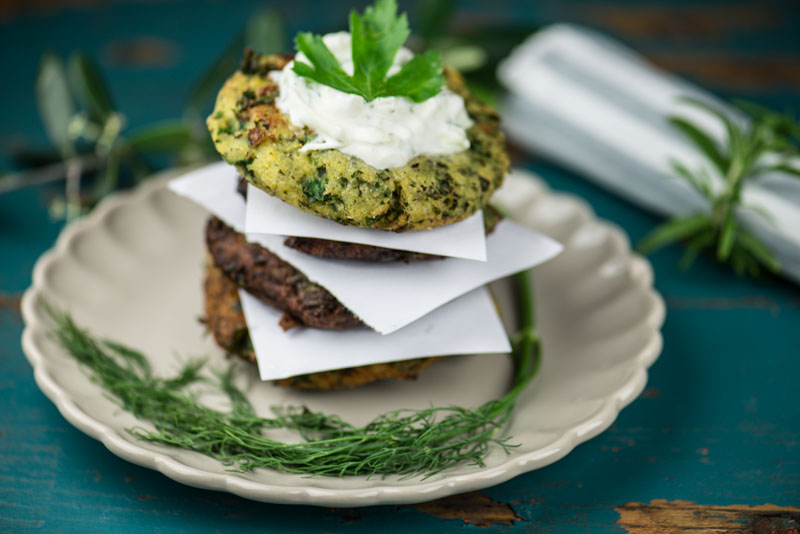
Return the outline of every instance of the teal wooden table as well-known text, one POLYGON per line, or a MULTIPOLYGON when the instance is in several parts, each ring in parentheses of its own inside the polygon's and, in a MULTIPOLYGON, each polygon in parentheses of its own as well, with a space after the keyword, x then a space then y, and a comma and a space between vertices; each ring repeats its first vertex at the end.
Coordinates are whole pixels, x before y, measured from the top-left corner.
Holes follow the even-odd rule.
MULTIPOLYGON (((255 503, 227 494, 190 488, 119 459, 68 424, 36 386, 20 345, 19 297, 28 284, 35 259, 53 243, 62 225, 49 220, 45 201, 54 189, 41 186, 0 196, 0 532, 408 532, 475 531, 476 527, 511 532, 741 532, 798 534, 800 523, 800 288, 781 280, 744 281, 704 257, 689 272, 677 269, 681 251, 673 247, 653 256, 657 287, 667 302, 663 355, 653 367, 647 389, 605 433, 578 447, 560 462, 483 491, 414 506, 385 506, 345 510, 255 503)), ((91 51, 107 71, 113 91, 131 126, 180 115, 190 85, 242 24, 256 4, 177 0, 168 2, 89 4, 85 7, 63 7, 70 2, 5 3, 0 9, 0 145, 0 168, 11 168, 8 150, 21 141, 44 144, 44 134, 36 114, 32 89, 38 58, 46 48, 64 52, 79 48, 91 51)), ((721 95, 744 97, 777 107, 800 109, 800 7, 795 3, 641 3, 640 2, 459 2, 458 23, 539 23, 567 20, 599 27, 640 50, 657 63, 689 77, 721 95)), ((600 216, 623 226, 635 243, 658 219, 567 172, 529 156, 518 156, 518 162, 542 174, 554 189, 574 192, 586 199, 600 216)), ((280 6, 292 33, 300 28, 319 29, 341 20, 349 3, 297 1, 280 6)))

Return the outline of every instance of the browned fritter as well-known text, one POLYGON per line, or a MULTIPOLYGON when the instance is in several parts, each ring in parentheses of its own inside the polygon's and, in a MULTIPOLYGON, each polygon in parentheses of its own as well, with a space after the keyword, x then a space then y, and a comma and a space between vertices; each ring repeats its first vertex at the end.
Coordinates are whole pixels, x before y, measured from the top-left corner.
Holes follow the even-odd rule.
POLYGON ((237 290, 237 286, 225 276, 223 272, 213 264, 213 260, 208 256, 206 264, 206 271, 204 281, 204 321, 207 328, 212 334, 217 344, 231 354, 235 354, 255 363, 255 359, 249 337, 237 290))
MULTIPOLYGON (((256 361, 237 291, 237 286, 227 276, 209 260, 204 284, 205 294, 205 321, 217 344, 230 354, 235 355, 253 363, 256 361)), ((391 379, 415 379, 421 371, 434 362, 437 358, 419 358, 406 361, 383 363, 296 376, 276 381, 280 386, 311 390, 331 390, 356 387, 378 380, 391 379)))
MULTIPOLYGON (((285 239, 284 245, 310 255, 335 259, 348 259, 375 262, 391 262, 400 261, 408 263, 419 261, 440 260, 443 256, 408 251, 391 249, 370 245, 344 242, 315 238, 290 236, 285 239)), ((487 235, 492 232, 502 217, 498 212, 489 206, 484 209, 484 216, 485 230, 487 235)))
POLYGON ((305 325, 325 329, 344 329, 363 324, 324 288, 312 282, 302 273, 260 245, 248 242, 243 234, 237 232, 216 217, 210 217, 206 227, 206 244, 214 264, 233 282, 264 302, 283 311, 305 325))
POLYGON ((417 358, 403 361, 373 364, 369 365, 315 373, 291 377, 276 381, 279 385, 296 389, 315 390, 329 390, 346 389, 360 386, 380 380, 415 380, 423 370, 435 362, 437 358, 417 358))
MULTIPOLYGON (((390 262, 401 261, 407 263, 442 259, 442 256, 408 251, 391 249, 364 244, 343 242, 318 238, 289 236, 285 239, 284 245, 309 255, 335 259, 345 259, 375 262, 390 262)), ((487 235, 493 231, 502 216, 492 206, 485 206, 484 211, 485 230, 487 235)), ((237 187, 237 192, 246 198, 247 182, 241 175, 237 187)))
POLYGON ((309 255, 327 258, 357 260, 373 262, 389 262, 402 261, 407 263, 419 261, 442 259, 442 256, 386 248, 363 244, 345 242, 316 238, 290 236, 285 239, 284 245, 309 255))
POLYGON ((463 99, 465 109, 473 123, 465 132, 469 142, 469 148, 451 154, 419 155, 404 165, 387 169, 376 169, 358 158, 335 149, 303 150, 317 135, 312 129, 293 126, 289 117, 281 112, 276 103, 280 88, 270 75, 273 70, 286 68, 287 58, 280 56, 260 56, 250 53, 245 59, 241 70, 232 74, 218 93, 214 110, 206 121, 215 146, 225 161, 237 167, 250 183, 300 209, 345 224, 382 230, 405 231, 429 229, 463 220, 485 206, 495 190, 502 185, 509 163, 498 114, 469 91, 463 78, 453 69, 445 67, 442 72, 448 88, 463 99))

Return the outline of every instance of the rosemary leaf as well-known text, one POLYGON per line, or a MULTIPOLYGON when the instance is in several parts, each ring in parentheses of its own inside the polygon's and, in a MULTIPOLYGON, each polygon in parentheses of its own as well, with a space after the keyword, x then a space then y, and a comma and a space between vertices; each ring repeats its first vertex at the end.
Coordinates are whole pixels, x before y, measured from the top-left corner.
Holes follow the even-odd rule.
POLYGON ((684 97, 682 100, 711 114, 723 123, 727 132, 727 143, 721 146, 706 132, 682 117, 670 117, 670 123, 688 139, 709 161, 719 173, 722 180, 719 187, 713 187, 708 171, 702 167, 694 171, 677 161, 670 162, 677 176, 687 182, 708 203, 707 212, 674 218, 652 230, 641 242, 639 247, 642 252, 647 253, 677 241, 686 241, 687 250, 680 264, 682 268, 688 266, 702 250, 714 248, 718 261, 729 263, 737 274, 757 276, 764 267, 772 272, 778 272, 780 266, 774 255, 754 236, 742 228, 737 219, 737 212, 747 208, 771 222, 773 217, 761 207, 742 204, 742 192, 746 183, 772 171, 782 172, 794 176, 800 176, 797 160, 800 155, 800 125, 791 116, 779 114, 753 104, 739 105, 751 115, 749 125, 729 117, 727 113, 705 102, 684 97), (767 165, 760 163, 765 159, 770 160, 767 165))
MULTIPOLYGON (((740 131, 738 126, 725 112, 702 100, 690 97, 681 97, 680 101, 701 109, 714 116, 722 122, 726 129, 728 136, 728 140, 729 148, 733 145, 740 136, 740 131)), ((730 159, 730 155, 736 151, 728 149, 728 160, 730 159)))
POLYGON ((679 130, 694 143, 697 148, 702 151, 707 158, 713 163, 720 172, 724 172, 728 165, 726 157, 720 150, 715 140, 707 133, 685 119, 680 117, 671 117, 669 121, 671 125, 679 130))
POLYGON ((684 239, 696 233, 713 227, 713 223, 707 215, 703 214, 699 214, 690 217, 673 219, 661 225, 648 234, 639 244, 639 250, 645 254, 663 247, 667 245, 684 239))
POLYGON ((775 257, 761 242, 748 232, 741 230, 737 236, 737 240, 740 246, 744 249, 772 272, 778 272, 780 269, 780 263, 775 257))
POLYGON ((688 183, 709 202, 713 201, 713 191, 712 193, 710 178, 707 173, 701 171, 696 174, 694 174, 678 161, 672 160, 670 163, 676 173, 685 178, 688 183))
POLYGON ((136 129, 128 136, 128 142, 131 148, 138 151, 157 153, 178 153, 190 146, 193 141, 192 133, 188 125, 182 121, 171 120, 159 122, 136 129))
POLYGON ((800 178, 800 168, 791 165, 786 163, 765 167, 760 171, 764 173, 769 172, 779 172, 791 175, 800 178))
POLYGON ((722 261, 727 260, 731 253, 736 235, 736 223, 734 217, 729 217, 724 220, 717 248, 717 258, 722 261))
POLYGON ((687 241, 686 250, 678 266, 682 269, 687 269, 694 261, 699 253, 703 250, 712 246, 713 246, 715 239, 715 233, 711 228, 694 236, 687 241))

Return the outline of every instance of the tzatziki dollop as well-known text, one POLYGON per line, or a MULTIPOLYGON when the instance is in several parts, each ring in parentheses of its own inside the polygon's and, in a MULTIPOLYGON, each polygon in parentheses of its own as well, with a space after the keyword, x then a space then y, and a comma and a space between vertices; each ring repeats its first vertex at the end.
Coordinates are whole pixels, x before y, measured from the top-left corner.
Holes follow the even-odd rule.
MULTIPOLYGON (((317 136, 299 150, 337 149, 343 153, 357 157, 373 167, 380 169, 402 166, 418 155, 445 155, 467 150, 470 144, 465 131, 472 125, 461 97, 445 87, 435 96, 419 103, 404 97, 381 97, 368 102, 359 95, 345 93, 296 74, 292 69, 294 62, 289 62, 282 71, 273 71, 270 77, 280 85, 276 105, 294 126, 311 128, 317 136)), ((350 33, 338 32, 325 35, 323 41, 340 63, 344 71, 352 76, 353 70, 350 33)), ((403 46, 397 53, 387 76, 393 75, 413 57, 413 53, 403 46)), ((299 52, 295 59, 308 63, 306 57, 299 52)))

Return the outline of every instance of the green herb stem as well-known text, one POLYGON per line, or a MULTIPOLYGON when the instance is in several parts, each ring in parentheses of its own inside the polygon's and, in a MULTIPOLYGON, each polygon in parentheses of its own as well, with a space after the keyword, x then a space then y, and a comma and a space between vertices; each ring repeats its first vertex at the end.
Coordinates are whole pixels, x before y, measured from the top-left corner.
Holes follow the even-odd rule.
MULTIPOLYGON (((793 166, 793 159, 800 155, 800 125, 792 118, 749 104, 740 105, 750 116, 751 122, 746 128, 728 116, 725 111, 698 100, 684 99, 684 101, 707 112, 722 122, 727 132, 727 142, 721 145, 708 133, 681 117, 670 117, 670 123, 690 141, 706 157, 722 178, 722 186, 718 191, 711 187, 710 177, 705 169, 690 170, 680 163, 673 161, 672 165, 678 176, 686 181, 708 204, 708 211, 675 217, 652 230, 640 243, 639 248, 645 254, 677 241, 685 241, 687 249, 680 266, 687 267, 703 249, 714 250, 717 260, 730 264, 737 274, 757 276, 763 268, 776 273, 780 266, 773 253, 738 223, 737 212, 742 206, 742 191, 747 181, 756 180, 766 172, 777 171, 800 177, 800 169, 793 166), (765 165, 763 159, 768 154, 777 158, 777 163, 765 165)), ((760 213, 764 212, 757 206, 746 206, 760 213)), ((764 217, 770 222, 769 214, 764 217)))
POLYGON ((467 460, 480 466, 492 443, 508 451, 510 438, 495 437, 511 417, 517 397, 536 375, 540 364, 540 344, 534 328, 533 302, 528 274, 516 275, 521 330, 513 339, 514 376, 511 389, 506 395, 474 409, 455 406, 397 410, 380 415, 363 427, 357 427, 336 416, 294 406, 273 408, 274 418, 258 417, 242 391, 235 386, 233 368, 212 378, 201 376, 204 361, 189 360, 175 377, 168 379, 154 377, 145 355, 117 343, 97 339, 76 325, 70 316, 43 303, 54 324, 53 335, 66 350, 120 406, 150 426, 139 426, 128 429, 131 434, 145 440, 195 451, 214 458, 235 471, 247 472, 261 467, 311 476, 399 475, 428 477, 467 460), (214 387, 228 396, 230 407, 228 412, 217 411, 201 404, 198 393, 189 388, 198 384, 214 387), (296 443, 285 443, 270 438, 264 433, 276 429, 294 430, 302 440, 296 443))

